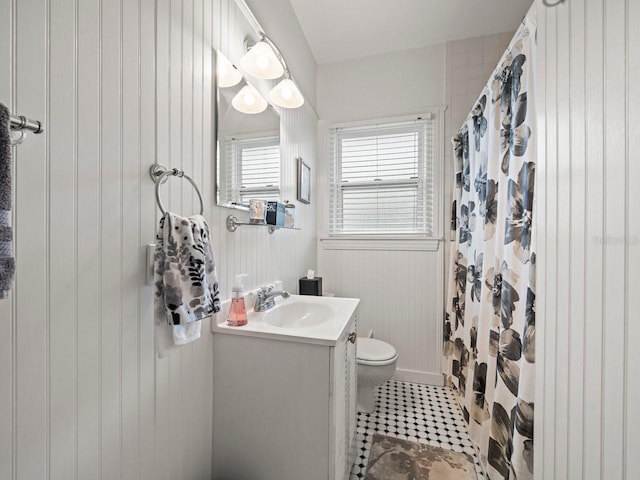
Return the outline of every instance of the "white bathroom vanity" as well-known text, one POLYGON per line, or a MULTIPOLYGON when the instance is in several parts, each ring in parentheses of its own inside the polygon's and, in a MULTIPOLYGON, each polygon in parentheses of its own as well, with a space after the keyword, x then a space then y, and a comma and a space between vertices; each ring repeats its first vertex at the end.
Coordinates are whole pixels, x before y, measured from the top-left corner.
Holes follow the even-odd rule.
POLYGON ((249 312, 247 325, 240 327, 227 327, 224 307, 211 326, 214 333, 213 430, 213 478, 220 480, 347 480, 355 455, 356 413, 356 312, 359 299, 316 297, 292 295, 289 299, 278 299, 274 308, 264 313, 249 312))

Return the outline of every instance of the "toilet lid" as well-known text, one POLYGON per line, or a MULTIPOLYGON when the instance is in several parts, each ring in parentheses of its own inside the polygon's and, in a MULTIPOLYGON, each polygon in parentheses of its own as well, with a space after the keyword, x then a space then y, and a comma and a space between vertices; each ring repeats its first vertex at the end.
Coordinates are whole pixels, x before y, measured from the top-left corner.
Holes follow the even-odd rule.
POLYGON ((370 361, 383 361, 391 359, 396 356, 396 351, 393 346, 381 340, 370 338, 358 337, 357 342, 357 358, 361 360, 370 361))

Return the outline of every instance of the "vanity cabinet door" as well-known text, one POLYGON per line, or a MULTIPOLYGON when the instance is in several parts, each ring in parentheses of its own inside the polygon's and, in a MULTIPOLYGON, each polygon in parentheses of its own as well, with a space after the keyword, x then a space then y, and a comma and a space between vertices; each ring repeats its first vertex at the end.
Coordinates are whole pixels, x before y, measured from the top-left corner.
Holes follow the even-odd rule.
POLYGON ((350 322, 333 350, 333 362, 332 375, 333 381, 331 386, 333 413, 332 417, 334 440, 330 464, 334 469, 334 480, 347 480, 355 457, 356 409, 356 395, 355 344, 354 340, 355 334, 355 316, 350 322))
POLYGON ((330 346, 250 337, 230 334, 215 334, 213 353, 213 480, 330 480, 334 478, 334 469, 327 461, 330 455, 332 442, 330 426, 331 401, 329 391, 331 381, 330 368, 332 361, 330 346))

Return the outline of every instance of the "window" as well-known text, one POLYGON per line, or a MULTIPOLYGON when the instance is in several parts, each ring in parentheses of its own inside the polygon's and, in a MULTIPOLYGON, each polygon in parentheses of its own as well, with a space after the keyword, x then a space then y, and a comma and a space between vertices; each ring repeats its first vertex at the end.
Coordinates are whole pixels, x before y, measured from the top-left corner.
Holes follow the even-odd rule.
POLYGON ((330 136, 332 144, 329 171, 330 209, 329 234, 364 234, 373 235, 388 234, 432 236, 436 233, 434 199, 435 173, 435 124, 430 113, 413 120, 331 128, 330 136))
POLYGON ((250 138, 230 139, 226 142, 227 158, 234 159, 230 163, 232 167, 228 169, 229 176, 227 180, 228 198, 235 198, 236 202, 247 206, 250 199, 279 200, 280 166, 279 136, 267 136, 250 138))

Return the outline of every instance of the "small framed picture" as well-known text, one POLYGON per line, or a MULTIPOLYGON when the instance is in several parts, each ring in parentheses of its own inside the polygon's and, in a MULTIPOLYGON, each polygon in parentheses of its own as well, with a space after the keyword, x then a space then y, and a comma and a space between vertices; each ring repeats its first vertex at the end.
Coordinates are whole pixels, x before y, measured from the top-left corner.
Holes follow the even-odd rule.
POLYGON ((311 170, 309 166, 305 164, 302 158, 298 157, 297 160, 298 182, 297 183, 297 200, 301 202, 306 204, 310 204, 311 194, 310 190, 311 184, 311 170))

